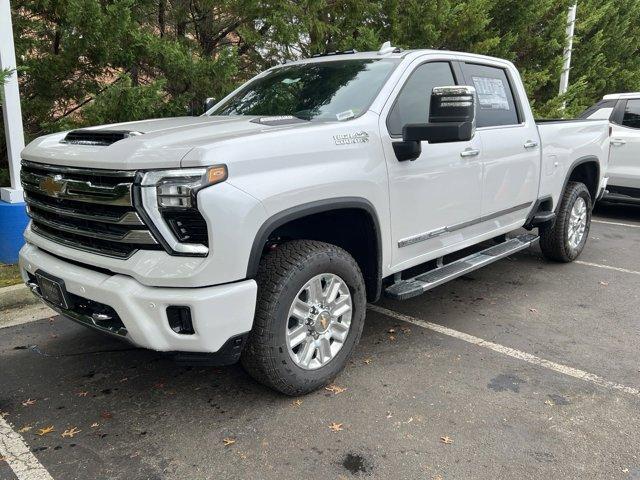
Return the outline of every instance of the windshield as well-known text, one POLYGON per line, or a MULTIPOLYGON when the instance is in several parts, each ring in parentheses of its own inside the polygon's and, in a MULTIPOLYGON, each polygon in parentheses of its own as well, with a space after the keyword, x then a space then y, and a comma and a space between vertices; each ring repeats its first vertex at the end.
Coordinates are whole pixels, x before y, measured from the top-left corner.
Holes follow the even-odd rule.
POLYGON ((213 110, 210 115, 292 116, 306 120, 347 120, 363 114, 369 107, 399 61, 390 59, 359 59, 322 62, 280 67, 249 83, 222 105, 213 110))

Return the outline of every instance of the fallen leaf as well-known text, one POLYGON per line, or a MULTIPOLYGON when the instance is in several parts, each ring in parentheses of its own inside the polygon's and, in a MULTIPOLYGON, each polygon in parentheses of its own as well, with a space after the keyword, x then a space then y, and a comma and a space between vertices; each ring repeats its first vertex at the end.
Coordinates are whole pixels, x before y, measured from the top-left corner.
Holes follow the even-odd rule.
POLYGON ((95 428, 99 427, 99 423, 95 422, 91 424, 91 428, 95 428))
POLYGON ((556 405, 555 404, 552 400, 546 400, 544 403, 547 405, 552 406, 556 405))
POLYGON ((76 435, 82 431, 76 428, 78 427, 73 427, 70 429, 68 429, 64 431, 61 435, 63 437, 67 437, 72 438, 76 435))
POLYGON ((407 327, 403 327, 402 329, 402 333, 405 334, 409 334, 411 333, 411 329, 407 327))
POLYGON ((530 310, 529 308, 530 312, 534 313, 538 313, 538 310, 534 308, 530 308, 530 310))
POLYGON ((446 445, 452 444, 454 443, 453 439, 447 436, 443 436, 445 437, 440 437, 440 441, 444 444, 448 444, 446 445))
POLYGON ((128 377, 124 377, 126 378, 122 378, 120 381, 120 383, 123 383, 128 381, 128 377))
POLYGON ((81 391, 77 393, 77 396, 80 397, 87 397, 89 393, 88 391, 81 391))
POLYGON ((113 415, 111 412, 107 411, 104 411, 102 412, 101 412, 100 416, 105 419, 110 419, 114 416, 113 415))
POLYGON ((363 363, 364 363, 368 365, 373 361, 369 358, 365 359, 364 358, 363 363))
POLYGON ((329 429, 335 432, 343 431, 343 427, 342 429, 343 424, 341 423, 337 423, 333 422, 329 425, 329 429))
POLYGON ((30 399, 30 398, 22 402, 22 405, 25 406, 30 406, 35 404, 36 402, 36 400, 30 399))
POLYGON ((301 406, 303 402, 303 400, 299 399, 297 399, 292 402, 292 406, 297 407, 301 406))
POLYGON ((53 426, 47 426, 49 427, 42 428, 38 430, 37 435, 39 436, 43 436, 55 431, 53 426))
POLYGON ((386 418, 390 419, 388 418, 392 418, 393 414, 392 416, 392 412, 388 411, 386 417, 386 418))
POLYGON ((396 339, 397 338, 393 335, 389 335, 389 340, 391 341, 395 341, 396 339))
POLYGON ((609 282, 606 282, 602 281, 601 280, 600 285, 604 286, 608 286, 609 284, 609 282))
POLYGON ((224 438, 223 441, 224 446, 228 446, 232 445, 236 443, 236 440, 231 438, 224 438))
POLYGON ((334 384, 332 384, 324 388, 327 390, 335 394, 336 395, 342 393, 348 389, 346 388, 340 387, 334 384))
POLYGON ((396 330, 393 328, 389 329, 388 332, 389 334, 393 334, 396 333, 396 330))
POLYGON ((29 431, 33 428, 31 426, 27 425, 24 426, 18 430, 18 433, 24 433, 29 431))

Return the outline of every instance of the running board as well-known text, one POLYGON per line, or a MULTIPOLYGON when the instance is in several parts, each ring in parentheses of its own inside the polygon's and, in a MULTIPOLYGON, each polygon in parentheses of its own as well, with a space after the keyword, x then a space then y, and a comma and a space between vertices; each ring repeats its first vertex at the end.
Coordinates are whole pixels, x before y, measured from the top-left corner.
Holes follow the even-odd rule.
POLYGON ((416 296, 447 282, 525 249, 538 241, 540 237, 530 234, 524 234, 456 261, 409 279, 398 281, 385 289, 385 293, 388 297, 399 300, 405 300, 416 296))

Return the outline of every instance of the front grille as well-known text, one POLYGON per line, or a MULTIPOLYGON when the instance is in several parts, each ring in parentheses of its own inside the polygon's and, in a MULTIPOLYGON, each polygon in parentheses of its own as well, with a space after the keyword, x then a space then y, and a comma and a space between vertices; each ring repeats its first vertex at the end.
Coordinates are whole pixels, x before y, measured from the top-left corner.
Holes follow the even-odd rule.
POLYGON ((136 211, 133 202, 132 190, 135 172, 125 171, 96 170, 53 166, 23 161, 21 175, 29 215, 33 221, 32 228, 34 232, 60 244, 100 254, 126 259, 139 249, 157 249, 161 248, 136 211))

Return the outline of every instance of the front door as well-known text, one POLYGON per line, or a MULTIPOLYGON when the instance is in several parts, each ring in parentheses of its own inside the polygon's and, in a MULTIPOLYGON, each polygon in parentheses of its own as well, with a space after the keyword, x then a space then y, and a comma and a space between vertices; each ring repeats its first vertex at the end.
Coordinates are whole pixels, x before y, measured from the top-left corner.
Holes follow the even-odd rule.
POLYGON ((621 125, 614 123, 612 125, 610 159, 607 174, 612 191, 619 187, 618 193, 625 193, 640 197, 640 99, 632 99, 626 101, 621 125), (637 189, 637 191, 626 189, 637 189))
POLYGON ((422 154, 414 161, 398 161, 392 144, 402 140, 402 129, 405 124, 427 122, 429 117, 430 95, 434 87, 456 85, 456 80, 450 62, 438 61, 423 63, 418 61, 408 71, 392 95, 394 101, 384 109, 380 118, 380 131, 388 167, 393 257, 392 263, 395 270, 405 269, 436 257, 439 249, 443 249, 467 239, 466 223, 471 223, 481 216, 482 173, 480 140, 477 136, 469 142, 456 142, 431 145, 422 141, 422 154))

